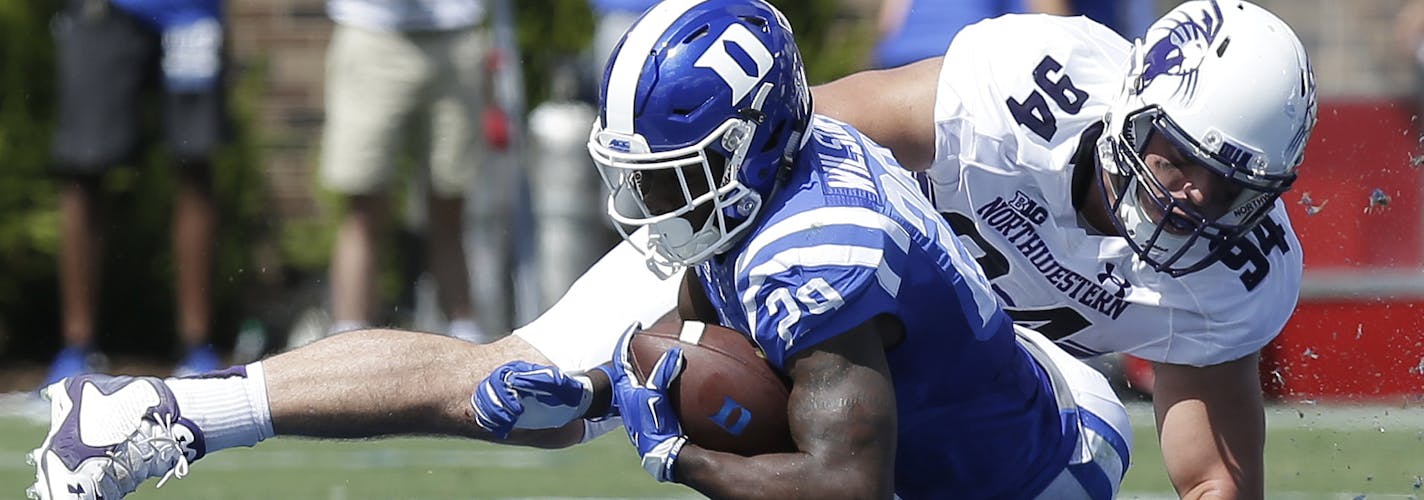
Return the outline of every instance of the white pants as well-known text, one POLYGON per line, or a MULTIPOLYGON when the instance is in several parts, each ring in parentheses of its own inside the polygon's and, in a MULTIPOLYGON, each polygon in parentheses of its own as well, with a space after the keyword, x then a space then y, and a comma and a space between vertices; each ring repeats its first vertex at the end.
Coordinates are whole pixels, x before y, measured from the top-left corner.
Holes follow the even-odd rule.
POLYGON ((1038 497, 1044 499, 1110 499, 1116 496, 1128 465, 1133 436, 1126 410, 1104 376, 1096 370, 1073 357, 1036 331, 1015 325, 1018 339, 1053 379, 1062 415, 1069 420, 1068 425, 1077 425, 1079 436, 1076 450, 1067 467, 1038 497))

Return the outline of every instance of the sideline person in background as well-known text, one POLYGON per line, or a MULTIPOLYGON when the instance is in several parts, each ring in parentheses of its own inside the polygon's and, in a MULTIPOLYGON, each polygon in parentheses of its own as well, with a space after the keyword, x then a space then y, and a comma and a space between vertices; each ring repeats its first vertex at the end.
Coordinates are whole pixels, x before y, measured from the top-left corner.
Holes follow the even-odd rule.
POLYGON ((223 43, 224 33, 222 0, 66 0, 52 27, 57 48, 59 114, 53 144, 53 166, 60 183, 61 248, 59 266, 64 347, 50 365, 47 383, 97 369, 102 360, 95 341, 105 221, 99 207, 104 173, 138 159, 142 94, 153 89, 161 94, 162 134, 174 167, 177 189, 173 207, 172 234, 176 273, 177 327, 184 353, 175 373, 181 375, 216 370, 220 362, 208 339, 212 328, 211 281, 214 233, 218 215, 212 187, 212 156, 226 135, 223 43))
POLYGON ((332 320, 329 331, 335 333, 369 327, 376 310, 379 251, 390 213, 390 184, 403 153, 409 153, 417 168, 412 181, 422 183, 428 217, 427 236, 428 262, 442 310, 449 323, 445 334, 473 342, 489 341, 476 322, 463 239, 464 198, 482 163, 481 135, 484 106, 488 96, 487 72, 483 68, 488 41, 481 23, 485 15, 484 0, 328 0, 328 13, 336 24, 327 57, 326 112, 320 171, 323 187, 344 195, 347 211, 336 235, 330 265, 332 320))

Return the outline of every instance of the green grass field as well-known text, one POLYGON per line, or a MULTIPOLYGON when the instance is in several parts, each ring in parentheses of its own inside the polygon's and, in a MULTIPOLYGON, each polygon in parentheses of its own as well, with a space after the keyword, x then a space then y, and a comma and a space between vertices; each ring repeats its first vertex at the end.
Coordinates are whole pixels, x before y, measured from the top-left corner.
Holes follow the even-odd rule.
MULTIPOLYGON (((131 499, 450 499, 477 498, 646 498, 697 497, 692 491, 678 486, 656 484, 641 470, 622 433, 612 433, 587 445, 559 451, 532 450, 451 439, 395 439, 372 441, 328 442, 282 439, 265 442, 257 448, 230 450, 209 456, 193 466, 188 477, 154 488, 155 481, 146 482, 131 499)), ((1302 404, 1269 408, 1268 498, 1298 499, 1413 498, 1424 496, 1418 484, 1424 473, 1424 408, 1328 408, 1302 404)), ((23 462, 23 454, 42 439, 45 426, 17 415, 0 417, 0 498, 22 498, 24 488, 33 481, 33 470, 23 462)), ((1132 407, 1136 433, 1133 462, 1121 498, 1171 498, 1152 429, 1150 408, 1139 404, 1132 407)))

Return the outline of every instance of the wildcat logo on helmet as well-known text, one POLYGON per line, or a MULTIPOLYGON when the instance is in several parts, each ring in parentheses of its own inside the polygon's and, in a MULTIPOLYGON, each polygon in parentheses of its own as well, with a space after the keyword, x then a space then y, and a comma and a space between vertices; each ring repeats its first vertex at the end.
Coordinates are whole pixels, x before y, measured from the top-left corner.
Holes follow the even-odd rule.
MULTIPOLYGON (((1176 93, 1185 93, 1187 102, 1192 101, 1199 77, 1198 70, 1214 44, 1221 30, 1223 17, 1217 1, 1211 1, 1212 11, 1203 11, 1200 20, 1194 19, 1189 12, 1180 11, 1162 21, 1173 22, 1168 28, 1170 32, 1147 49, 1139 89, 1150 85, 1160 76, 1178 77, 1176 93)), ((1216 50, 1223 53, 1229 40, 1224 40, 1216 50)))

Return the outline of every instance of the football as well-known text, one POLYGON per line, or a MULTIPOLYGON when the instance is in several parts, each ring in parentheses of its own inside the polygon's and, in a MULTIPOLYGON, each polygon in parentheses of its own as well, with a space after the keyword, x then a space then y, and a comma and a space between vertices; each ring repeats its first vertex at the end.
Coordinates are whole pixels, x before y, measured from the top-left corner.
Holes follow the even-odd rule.
POLYGON ((725 327, 693 321, 662 321, 635 334, 630 341, 630 362, 641 383, 645 381, 660 356, 672 347, 681 347, 686 365, 669 393, 688 440, 704 448, 747 456, 795 450, 789 431, 787 415, 788 386, 745 335, 725 327))

